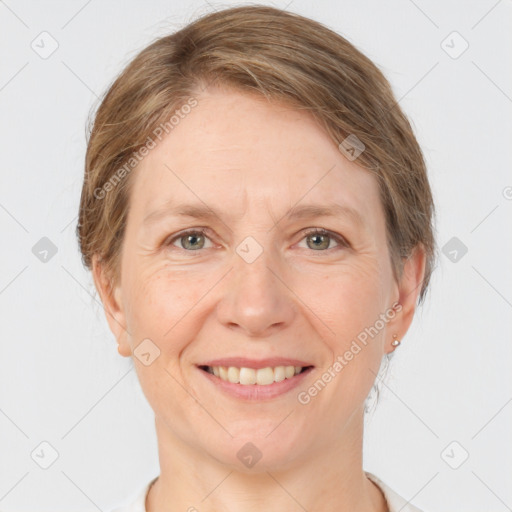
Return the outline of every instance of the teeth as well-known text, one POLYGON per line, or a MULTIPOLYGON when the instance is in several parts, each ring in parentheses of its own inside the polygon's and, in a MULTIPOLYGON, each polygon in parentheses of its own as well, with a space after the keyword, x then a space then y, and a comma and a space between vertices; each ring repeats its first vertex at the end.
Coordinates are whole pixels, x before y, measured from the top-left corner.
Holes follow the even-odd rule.
POLYGON ((279 366, 274 369, 274 381, 276 382, 280 382, 286 379, 285 371, 285 367, 283 366, 279 366))
POLYGON ((295 368, 292 366, 286 366, 285 369, 285 376, 286 378, 290 378, 294 376, 295 372, 295 368))
POLYGON ((240 381, 240 371, 238 368, 234 367, 229 367, 227 373, 227 380, 230 382, 235 383, 239 383, 240 381))
POLYGON ((285 380, 293 377, 302 371, 302 367, 298 366, 284 366, 270 367, 255 369, 244 367, 239 368, 235 367, 208 367, 207 371, 225 381, 233 383, 239 383, 243 385, 267 385, 285 380))
POLYGON ((257 379, 257 373, 254 369, 242 367, 241 369, 240 367, 240 384, 247 385, 251 385, 256 383, 257 379))
MULTIPOLYGON (((273 383, 274 381, 274 370, 270 367, 259 369, 255 372, 256 376, 256 383, 260 385, 268 385, 273 383)), ((253 371, 255 370, 250 370, 253 371)))

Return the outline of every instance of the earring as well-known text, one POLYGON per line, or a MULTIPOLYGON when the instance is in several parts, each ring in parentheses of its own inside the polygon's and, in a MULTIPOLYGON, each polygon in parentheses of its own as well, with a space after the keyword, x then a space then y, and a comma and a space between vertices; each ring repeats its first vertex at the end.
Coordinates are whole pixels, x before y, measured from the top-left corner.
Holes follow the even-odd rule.
POLYGON ((397 347, 400 345, 401 341, 397 339, 397 335, 395 334, 394 333, 393 338, 394 338, 392 342, 391 343, 392 346, 396 348, 397 347))

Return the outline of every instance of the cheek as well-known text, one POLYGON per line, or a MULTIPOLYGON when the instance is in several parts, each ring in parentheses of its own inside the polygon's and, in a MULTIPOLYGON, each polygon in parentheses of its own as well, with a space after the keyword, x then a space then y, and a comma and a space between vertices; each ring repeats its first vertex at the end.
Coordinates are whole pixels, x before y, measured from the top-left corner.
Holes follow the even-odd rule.
POLYGON ((144 271, 136 276, 131 288, 129 323, 132 342, 132 347, 135 351, 134 362, 143 392, 155 411, 164 403, 168 404, 169 397, 174 397, 176 404, 187 398, 180 395, 178 382, 182 381, 180 357, 195 334, 191 311, 197 302, 196 293, 184 282, 169 273, 150 274, 144 271), (158 354, 148 367, 137 360, 136 347, 145 339, 151 340, 158 348, 158 354))
POLYGON ((130 315, 132 334, 135 333, 137 337, 147 337, 153 340, 164 352, 181 350, 180 339, 186 340, 189 336, 188 320, 194 308, 200 301, 208 284, 202 276, 174 271, 161 271, 153 273, 143 272, 137 276, 132 288, 130 315), (186 327, 187 333, 182 333, 186 327), (169 340, 173 341, 172 345, 169 340))
MULTIPOLYGON (((328 394, 334 402, 340 404, 339 414, 343 415, 363 402, 371 389, 382 360, 386 327, 381 319, 388 306, 385 299, 388 294, 386 288, 387 284, 386 269, 377 259, 368 257, 366 261, 330 272, 328 278, 322 278, 322 291, 314 294, 315 302, 311 308, 330 328, 329 334, 322 337, 330 355, 321 371, 336 375, 333 379, 334 384, 329 386, 331 390, 328 394), (337 367, 332 366, 337 362, 337 367)), ((308 279, 309 288, 313 281, 308 279)), ((305 294, 307 290, 303 288, 301 293, 305 294)), ((324 375, 328 380, 331 375, 324 375)))
POLYGON ((325 361, 325 366, 319 369, 317 378, 326 383, 326 390, 318 394, 322 396, 313 407, 318 407, 318 415, 325 414, 322 410, 326 404, 338 404, 326 420, 325 429, 332 429, 333 434, 348 418, 355 410, 362 406, 372 387, 379 370, 383 355, 385 327, 380 317, 386 310, 386 305, 383 299, 386 295, 385 280, 379 277, 380 267, 376 264, 363 266, 357 270, 353 267, 345 272, 334 273, 327 279, 322 280, 327 286, 324 292, 316 295, 316 303, 313 309, 332 331, 328 337, 322 337, 324 344, 330 355, 329 359, 325 361))
POLYGON ((362 329, 373 323, 386 308, 385 299, 387 295, 385 288, 386 281, 382 274, 386 270, 373 258, 369 258, 365 261, 353 262, 349 265, 336 267, 324 270, 316 275, 311 274, 295 282, 294 286, 298 293, 299 297, 304 297, 307 305, 332 330, 331 337, 336 336, 336 344, 341 344, 340 349, 343 349, 343 340, 349 341, 362 329))

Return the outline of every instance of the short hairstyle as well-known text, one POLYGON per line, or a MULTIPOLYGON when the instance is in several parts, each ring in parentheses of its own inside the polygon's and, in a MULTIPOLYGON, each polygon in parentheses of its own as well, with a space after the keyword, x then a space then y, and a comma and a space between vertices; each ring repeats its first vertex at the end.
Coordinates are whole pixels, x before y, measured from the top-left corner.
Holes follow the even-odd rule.
POLYGON ((252 5, 225 9, 204 15, 172 34, 157 39, 139 53, 112 83, 98 107, 93 124, 89 129, 84 178, 76 232, 84 266, 92 269, 92 257, 96 254, 113 282, 119 279, 121 250, 128 212, 132 176, 129 171, 139 162, 134 156, 152 141, 159 127, 169 128, 169 119, 210 83, 282 102, 313 114, 339 149, 346 148, 347 140, 361 150, 356 163, 370 171, 376 176, 386 221, 387 239, 394 277, 400 279, 405 261, 419 245, 426 253, 425 273, 418 300, 423 301, 435 262, 434 205, 423 155, 409 122, 395 99, 389 83, 375 64, 343 37, 320 23, 293 13, 266 6, 252 5))

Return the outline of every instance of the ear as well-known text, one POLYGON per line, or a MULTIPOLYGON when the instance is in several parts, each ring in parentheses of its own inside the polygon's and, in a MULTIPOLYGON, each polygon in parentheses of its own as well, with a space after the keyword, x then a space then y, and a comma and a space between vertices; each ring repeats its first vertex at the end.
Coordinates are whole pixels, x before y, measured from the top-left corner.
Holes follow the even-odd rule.
POLYGON ((398 341, 403 338, 411 325, 416 309, 418 298, 422 287, 425 274, 426 256, 423 245, 419 244, 414 249, 409 257, 405 260, 402 275, 398 284, 398 302, 400 305, 395 309, 398 313, 389 325, 389 340, 386 341, 386 354, 391 352, 395 349, 391 345, 392 335, 396 333, 398 341))
POLYGON ((132 355, 131 349, 128 340, 128 333, 126 329, 126 318, 121 299, 121 288, 119 282, 115 287, 112 280, 105 271, 97 255, 94 255, 92 259, 92 273, 95 285, 101 299, 108 324, 118 343, 118 350, 121 355, 126 357, 132 355))

